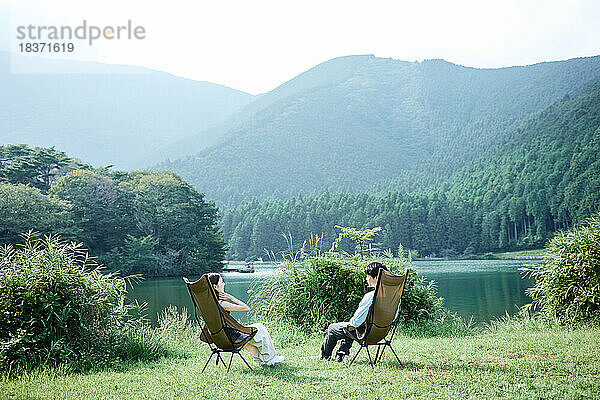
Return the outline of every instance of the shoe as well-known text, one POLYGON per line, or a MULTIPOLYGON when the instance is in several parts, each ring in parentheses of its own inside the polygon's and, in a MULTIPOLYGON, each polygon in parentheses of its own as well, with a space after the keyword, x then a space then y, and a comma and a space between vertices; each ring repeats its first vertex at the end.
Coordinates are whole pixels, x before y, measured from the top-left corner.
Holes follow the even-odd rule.
POLYGON ((335 362, 342 363, 344 358, 344 354, 340 353, 336 354, 335 358, 335 362))
POLYGON ((283 362, 285 360, 284 356, 276 356, 267 362, 258 362, 258 365, 265 366, 270 366, 279 363, 283 362))
POLYGON ((283 362, 285 360, 284 356, 276 356, 268 362, 267 361, 266 365, 272 365, 283 362))

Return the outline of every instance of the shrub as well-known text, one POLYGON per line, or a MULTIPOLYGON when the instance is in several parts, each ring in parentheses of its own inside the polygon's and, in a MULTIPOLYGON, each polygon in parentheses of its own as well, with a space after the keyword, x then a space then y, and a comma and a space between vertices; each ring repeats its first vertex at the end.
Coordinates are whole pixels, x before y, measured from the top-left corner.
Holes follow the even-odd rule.
POLYGON ((527 291, 532 298, 534 307, 538 307, 543 313, 556 319, 562 324, 572 324, 582 322, 600 323, 600 213, 587 220, 586 224, 578 228, 565 233, 561 233, 548 242, 546 249, 548 257, 544 263, 530 266, 526 270, 536 281, 535 285, 527 291))
POLYGON ((130 308, 125 304, 126 280, 114 274, 104 274, 100 272, 99 266, 89 259, 87 253, 78 243, 62 243, 57 236, 40 238, 30 234, 22 245, 15 247, 8 245, 0 248, 0 363, 0 367, 22 367, 27 368, 42 365, 54 365, 63 364, 72 369, 77 370, 106 366, 122 360, 152 359, 165 353, 159 339, 152 335, 142 321, 137 320, 127 315, 130 308))
MULTIPOLYGON (((390 271, 399 274, 404 274, 406 264, 403 257, 394 259, 391 253, 363 256, 365 249, 364 245, 357 245, 355 255, 334 251, 342 236, 349 237, 342 233, 330 251, 323 254, 313 255, 302 259, 302 268, 298 268, 296 260, 288 258, 283 267, 265 283, 253 289, 250 301, 256 317, 263 319, 286 323, 291 323, 307 331, 318 330, 333 322, 348 320, 352 315, 361 299, 367 290, 364 269, 370 262, 378 261, 387 266, 390 271)), ((433 282, 426 283, 423 279, 417 279, 417 272, 410 267, 408 280, 403 294, 400 319, 405 322, 431 319, 442 306, 442 299, 435 297, 435 286, 433 282)), ((357 239, 364 232, 353 230, 357 239)), ((371 234, 378 232, 371 229, 371 234)), ((304 254, 304 249, 299 253, 304 254)))
POLYGON ((311 257, 305 260, 305 268, 299 269, 292 263, 274 275, 264 284, 253 290, 251 300, 254 312, 262 318, 280 321, 288 321, 309 331, 322 327, 325 323, 343 320, 352 314, 352 307, 356 307, 364 292, 364 277, 358 273, 358 268, 351 264, 351 260, 346 260, 329 256, 311 257))
POLYGON ((184 358, 186 357, 197 356, 204 353, 206 345, 201 339, 201 325, 197 324, 193 315, 189 314, 186 308, 179 310, 176 306, 170 305, 161 311, 158 317, 158 326, 156 330, 167 345, 171 356, 184 358))

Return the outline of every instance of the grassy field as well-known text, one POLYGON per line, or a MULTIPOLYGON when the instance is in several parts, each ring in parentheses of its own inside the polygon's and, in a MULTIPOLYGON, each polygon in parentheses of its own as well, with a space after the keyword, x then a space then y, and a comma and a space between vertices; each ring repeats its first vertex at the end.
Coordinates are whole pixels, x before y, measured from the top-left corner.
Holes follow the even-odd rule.
POLYGON ((533 250, 525 250, 509 252, 491 253, 494 259, 514 259, 520 257, 543 257, 547 254, 545 249, 535 249, 533 250))
POLYGON ((397 337, 393 344, 405 366, 401 366, 387 354, 383 363, 372 370, 362 352, 354 366, 309 358, 319 350, 321 337, 272 331, 279 352, 287 358, 283 364, 270 367, 247 368, 236 358, 231 371, 228 375, 222 366, 216 367, 212 362, 205 372, 200 372, 209 353, 189 334, 172 337, 177 343, 179 356, 161 359, 151 363, 135 363, 112 370, 81 374, 68 374, 55 369, 27 373, 15 378, 1 377, 0 382, 0 398, 13 399, 312 399, 390 399, 421 398, 454 399, 458 398, 571 399, 600 398, 600 328, 567 329, 534 321, 521 322, 509 321, 493 325, 473 335, 460 337, 432 338, 397 337))

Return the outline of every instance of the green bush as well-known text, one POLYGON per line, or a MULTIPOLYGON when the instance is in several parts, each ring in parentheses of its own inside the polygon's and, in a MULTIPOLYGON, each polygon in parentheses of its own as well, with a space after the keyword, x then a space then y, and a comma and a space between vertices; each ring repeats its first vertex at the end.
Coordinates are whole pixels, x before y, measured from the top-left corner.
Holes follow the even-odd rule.
POLYGON ((328 256, 322 256, 305 259, 305 268, 301 269, 292 264, 275 274, 265 283, 253 290, 251 300, 253 310, 264 319, 290 322, 309 331, 321 328, 324 324, 349 318, 358 303, 364 294, 365 289, 364 278, 350 260, 328 256))
POLYGON ((600 213, 587 220, 587 224, 565 233, 560 233, 547 244, 546 249, 548 257, 544 263, 531 266, 526 269, 536 281, 535 285, 527 291, 533 299, 533 305, 538 308, 545 314, 557 319, 560 323, 569 324, 584 322, 600 323, 600 213))
POLYGON ((178 310, 176 306, 170 305, 161 311, 158 317, 158 326, 155 330, 166 344, 171 356, 179 357, 183 358, 204 355, 206 344, 201 341, 201 325, 197 324, 193 315, 189 314, 186 308, 178 310))
POLYGON ((106 366, 122 360, 153 359, 165 353, 164 347, 143 322, 128 315, 131 308, 125 304, 126 279, 113 274, 103 274, 78 243, 62 243, 57 236, 40 238, 29 234, 23 244, 16 247, 9 245, 0 248, 0 352, 0 367, 4 369, 16 367, 27 368, 43 365, 62 365, 75 370, 106 366))
MULTIPOLYGON (((352 316, 360 300, 368 290, 365 281, 364 266, 373 261, 379 261, 395 272, 403 273, 404 271, 395 271, 393 259, 384 257, 358 258, 348 258, 335 254, 327 254, 306 259, 303 269, 290 265, 273 275, 269 280, 253 290, 251 298, 252 305, 258 318, 283 322, 289 322, 308 331, 318 330, 333 322, 346 321, 352 316)), ((416 271, 411 269, 402 299, 400 320, 404 322, 426 320, 433 317, 442 304, 441 299, 435 297, 435 285, 431 282, 427 283, 422 279, 417 279, 416 271)))
MULTIPOLYGON (((252 289, 251 302, 256 318, 292 324, 308 331, 316 331, 333 322, 346 321, 352 316, 360 300, 367 291, 365 268, 370 262, 377 261, 383 263, 393 273, 404 274, 406 265, 404 258, 394 258, 390 253, 364 256, 365 249, 364 242, 358 244, 354 255, 335 251, 336 246, 326 253, 309 256, 302 259, 302 268, 297 267, 295 260, 287 260, 283 267, 266 282, 252 289)), ((416 270, 410 268, 408 280, 402 299, 400 320, 404 322, 431 319, 442 307, 442 299, 435 297, 435 286, 433 282, 426 283, 423 279, 418 279, 416 270)), ((373 236, 378 230, 362 231, 351 230, 350 234, 354 235, 354 240, 361 242, 360 235, 366 232, 373 236)), ((340 238, 351 236, 344 231, 336 243, 340 243, 340 238)))

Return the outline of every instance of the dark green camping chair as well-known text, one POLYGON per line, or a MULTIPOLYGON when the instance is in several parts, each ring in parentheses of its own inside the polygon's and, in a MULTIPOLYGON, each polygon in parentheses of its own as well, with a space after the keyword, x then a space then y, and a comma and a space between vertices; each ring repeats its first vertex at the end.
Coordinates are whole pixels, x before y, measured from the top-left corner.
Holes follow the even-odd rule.
POLYGON ((207 275, 203 275, 200 279, 193 283, 184 277, 183 279, 187 286, 194 305, 194 314, 196 320, 200 326, 201 322, 197 312, 199 312, 204 322, 201 335, 201 340, 207 343, 211 351, 211 354, 203 368, 203 373, 214 354, 216 354, 216 366, 221 361, 225 367, 225 364, 220 354, 230 352, 231 356, 227 368, 227 372, 229 372, 234 355, 237 354, 251 370, 252 369, 239 350, 255 336, 258 330, 253 327, 246 327, 242 325, 231 316, 227 311, 223 310, 219 304, 217 294, 209 280, 207 275))
POLYGON ((351 327, 344 329, 345 333, 360 344, 360 348, 351 361, 349 365, 350 367, 364 347, 366 351, 372 368, 382 359, 386 347, 388 346, 402 367, 402 364, 391 344, 398 323, 394 324, 397 311, 408 275, 408 269, 404 275, 396 275, 382 269, 378 273, 378 278, 372 303, 365 321, 361 326, 355 329, 351 327), (377 351, 374 360, 373 360, 369 351, 369 346, 377 346, 377 351), (392 325, 393 327, 389 340, 387 337, 392 325))

